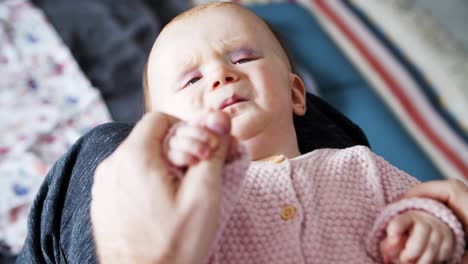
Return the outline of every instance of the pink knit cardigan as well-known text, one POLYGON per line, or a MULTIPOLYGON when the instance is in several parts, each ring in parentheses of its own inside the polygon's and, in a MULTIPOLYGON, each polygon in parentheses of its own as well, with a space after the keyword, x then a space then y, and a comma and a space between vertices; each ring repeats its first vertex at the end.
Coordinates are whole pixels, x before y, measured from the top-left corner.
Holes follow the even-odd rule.
MULTIPOLYGON (((289 160, 280 154, 268 160, 251 162, 244 148, 240 144, 237 149, 231 149, 223 173, 223 196, 220 226, 206 263, 231 263, 235 264, 286 263, 384 263, 378 247, 385 236, 385 229, 390 220, 398 214, 408 210, 421 210, 429 213, 446 223, 454 233, 456 240, 454 254, 448 263, 460 263, 464 251, 465 243, 463 230, 461 224, 447 207, 436 201, 422 198, 398 200, 401 195, 419 181, 394 167, 366 147, 358 146, 345 149, 320 149, 289 160)), ((175 125, 169 132, 165 140, 166 151, 171 136, 179 126, 175 125)), ((182 177, 182 172, 174 167, 174 173, 182 177)))
POLYGON ((358 146, 346 149, 323 149, 314 151, 293 159, 287 159, 280 155, 268 161, 249 163, 245 150, 226 164, 223 176, 223 203, 220 228, 206 263, 383 263, 378 245, 385 235, 385 227, 394 216, 408 210, 423 210, 442 220, 452 229, 456 240, 454 253, 450 263, 460 263, 465 246, 464 235, 461 225, 450 210, 443 205, 430 199, 417 199, 397 200, 400 195, 417 183, 417 180, 391 165, 364 146, 358 146))

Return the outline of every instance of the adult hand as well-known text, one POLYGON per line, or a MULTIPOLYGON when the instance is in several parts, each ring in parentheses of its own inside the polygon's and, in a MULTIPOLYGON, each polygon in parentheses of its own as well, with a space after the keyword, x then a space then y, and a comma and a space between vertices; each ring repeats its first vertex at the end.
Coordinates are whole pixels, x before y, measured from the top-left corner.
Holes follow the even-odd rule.
MULTIPOLYGON (((449 179, 451 180, 446 180, 432 181, 416 185, 405 194, 404 198, 424 197, 434 199, 447 205, 452 210, 464 227, 465 235, 468 239, 468 186, 459 180, 449 179)), ((465 252, 462 263, 468 263, 468 252, 465 252)))
POLYGON ((203 124, 218 133, 220 141, 219 147, 209 160, 200 162, 188 169, 185 176, 179 179, 170 175, 170 170, 162 154, 162 141, 169 127, 178 120, 160 113, 148 113, 137 124, 126 140, 114 152, 97 167, 92 192, 91 215, 98 257, 102 263, 200 263, 208 254, 218 226, 221 197, 221 174, 230 140, 230 118, 222 112, 209 113, 203 124))

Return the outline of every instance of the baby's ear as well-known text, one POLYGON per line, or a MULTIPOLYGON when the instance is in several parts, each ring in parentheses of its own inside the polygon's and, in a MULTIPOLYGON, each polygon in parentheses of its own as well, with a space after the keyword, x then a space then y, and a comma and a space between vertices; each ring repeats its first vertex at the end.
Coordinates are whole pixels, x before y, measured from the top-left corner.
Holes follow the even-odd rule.
POLYGON ((292 107, 293 113, 299 116, 301 116, 305 114, 306 110, 306 91, 305 86, 302 80, 297 74, 291 73, 290 74, 290 80, 292 91, 291 90, 292 102, 292 107))

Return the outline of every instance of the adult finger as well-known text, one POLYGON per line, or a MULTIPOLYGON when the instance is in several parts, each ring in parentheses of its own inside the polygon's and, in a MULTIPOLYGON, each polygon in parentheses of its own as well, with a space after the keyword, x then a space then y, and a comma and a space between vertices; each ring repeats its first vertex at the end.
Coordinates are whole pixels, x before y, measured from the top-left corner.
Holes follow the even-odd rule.
POLYGON ((229 133, 231 129, 231 122, 230 118, 226 113, 219 111, 215 112, 209 113, 207 117, 201 124, 208 128, 211 131, 219 135, 225 135, 229 133))
POLYGON ((176 118, 163 113, 157 112, 147 112, 136 124, 129 136, 125 140, 131 142, 133 146, 145 149, 149 148, 157 154, 160 155, 161 143, 163 138, 167 132, 170 126, 171 126, 180 120, 176 118))
POLYGON ((180 198, 180 204, 182 209, 183 207, 190 208, 190 204, 201 202, 205 205, 217 204, 221 189, 221 174, 227 152, 229 148, 231 140, 231 136, 229 134, 231 125, 229 116, 222 112, 208 113, 203 125, 218 134, 220 143, 215 152, 209 160, 203 161, 189 168, 181 185, 181 189, 185 191, 180 198), (201 200, 208 199, 207 201, 199 201, 201 200))
POLYGON ((177 198, 179 217, 182 221, 178 226, 178 236, 175 236, 175 242, 180 241, 184 241, 182 244, 172 245, 181 252, 186 252, 182 255, 191 256, 200 256, 208 253, 212 242, 217 231, 220 212, 222 184, 222 172, 226 156, 231 140, 229 133, 230 129, 230 120, 225 113, 211 113, 208 116, 204 125, 218 134, 220 141, 218 148, 209 160, 204 160, 188 168, 185 176, 181 184, 177 198), (194 246, 189 247, 185 245, 199 245, 195 248, 194 246))
POLYGON ((406 193, 404 197, 406 198, 423 197, 434 199, 446 204, 452 210, 462 223, 465 229, 466 234, 468 231, 468 188, 463 182, 453 179, 448 180, 432 181, 428 182, 419 184, 415 186, 406 193))
POLYGON ((143 175, 147 177, 151 177, 155 184, 164 190, 160 191, 168 191, 172 193, 176 192, 171 188, 174 188, 172 177, 165 177, 171 175, 166 161, 162 156, 162 142, 169 128, 180 120, 175 117, 159 112, 148 112, 141 118, 125 141, 121 145, 125 149, 121 152, 129 156, 138 157, 142 165, 140 167, 145 169, 147 171, 143 175), (169 186, 171 189, 166 188, 169 186))

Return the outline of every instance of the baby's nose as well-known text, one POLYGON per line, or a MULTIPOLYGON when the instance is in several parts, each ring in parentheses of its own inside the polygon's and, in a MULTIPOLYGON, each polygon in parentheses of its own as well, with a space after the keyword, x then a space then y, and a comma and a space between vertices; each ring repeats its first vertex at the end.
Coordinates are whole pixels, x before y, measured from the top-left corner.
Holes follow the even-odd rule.
POLYGON ((236 82, 239 78, 238 74, 234 71, 225 67, 221 67, 214 73, 214 77, 212 81, 212 89, 214 89, 218 88, 222 85, 225 85, 234 82, 236 82))
POLYGON ((217 89, 219 85, 223 84, 223 85, 234 81, 234 77, 230 76, 226 76, 222 78, 217 78, 220 80, 215 80, 212 86, 215 90, 216 87, 217 89))

